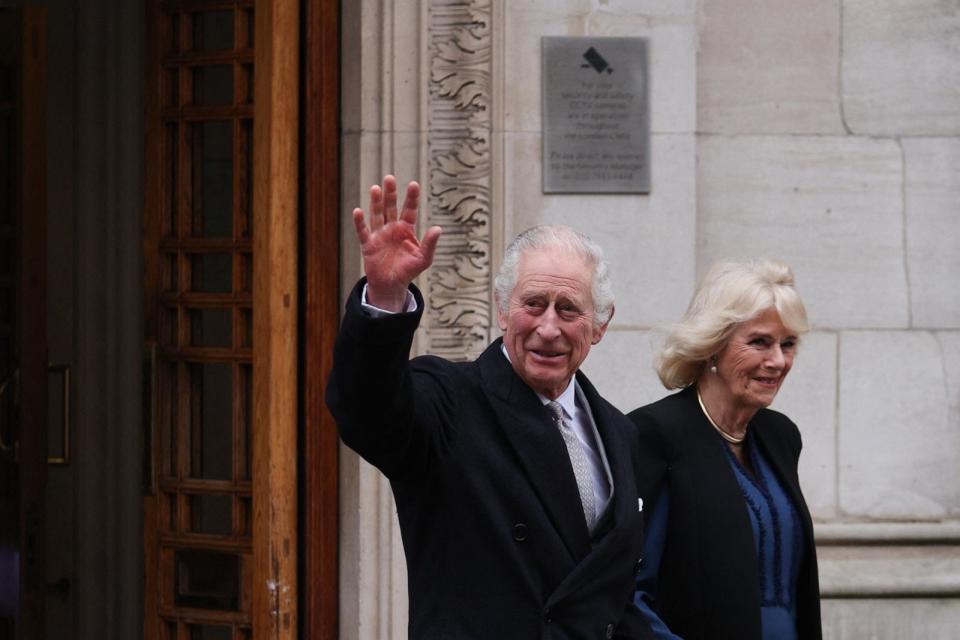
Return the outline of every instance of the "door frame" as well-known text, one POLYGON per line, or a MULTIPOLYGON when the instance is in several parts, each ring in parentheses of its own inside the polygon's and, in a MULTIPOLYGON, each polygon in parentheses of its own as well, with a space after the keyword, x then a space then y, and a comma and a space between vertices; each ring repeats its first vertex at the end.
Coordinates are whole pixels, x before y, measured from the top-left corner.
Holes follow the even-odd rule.
POLYGON ((301 505, 300 509, 302 638, 306 640, 334 640, 338 634, 338 511, 339 443, 335 424, 322 399, 332 361, 333 345, 340 319, 340 238, 339 221, 340 197, 340 8, 338 0, 304 0, 302 98, 302 168, 300 253, 301 257, 302 346, 299 351, 301 376, 301 505))

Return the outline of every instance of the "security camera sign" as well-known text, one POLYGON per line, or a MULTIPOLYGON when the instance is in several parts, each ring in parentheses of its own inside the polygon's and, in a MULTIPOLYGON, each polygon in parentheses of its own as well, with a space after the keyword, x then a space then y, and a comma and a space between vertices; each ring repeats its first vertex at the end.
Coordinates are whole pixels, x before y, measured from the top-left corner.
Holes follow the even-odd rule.
POLYGON ((543 66, 543 192, 548 193, 650 193, 647 43, 644 38, 610 37, 544 37, 542 41, 543 66))

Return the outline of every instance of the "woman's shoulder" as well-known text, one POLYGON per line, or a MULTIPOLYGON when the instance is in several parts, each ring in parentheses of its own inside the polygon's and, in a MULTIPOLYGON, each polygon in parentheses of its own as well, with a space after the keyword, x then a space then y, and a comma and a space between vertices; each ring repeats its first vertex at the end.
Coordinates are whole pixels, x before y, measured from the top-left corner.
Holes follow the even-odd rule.
POLYGON ((626 414, 637 426, 644 426, 651 423, 663 425, 674 421, 688 412, 696 405, 695 394, 691 387, 678 392, 670 394, 652 403, 640 407, 626 414))
POLYGON ((782 441, 798 451, 802 446, 801 434, 796 424, 785 414, 773 409, 765 408, 759 410, 754 418, 754 422, 768 435, 768 438, 772 438, 782 441))
POLYGON ((685 389, 678 392, 670 394, 654 402, 633 410, 627 415, 635 427, 638 440, 642 449, 648 452, 659 452, 662 456, 676 457, 692 424, 696 424, 696 414, 694 410, 699 411, 694 390, 685 389))
POLYGON ((758 411, 755 417, 756 420, 765 424, 773 425, 773 427, 784 431, 797 431, 798 429, 795 423, 786 415, 778 410, 767 408, 763 408, 758 411))

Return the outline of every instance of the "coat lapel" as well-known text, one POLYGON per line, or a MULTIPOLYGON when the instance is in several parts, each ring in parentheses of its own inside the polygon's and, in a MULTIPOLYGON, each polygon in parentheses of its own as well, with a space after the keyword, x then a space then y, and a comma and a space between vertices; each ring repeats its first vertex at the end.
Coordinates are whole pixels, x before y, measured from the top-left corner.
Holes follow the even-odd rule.
POLYGON ((781 439, 772 436, 775 426, 766 424, 766 420, 757 420, 756 427, 753 432, 758 444, 781 484, 788 494, 794 505, 802 521, 807 536, 811 535, 812 529, 812 521, 801 492, 796 474, 790 472, 793 465, 789 449, 781 439))
POLYGON ((517 455, 536 493, 573 558, 578 561, 590 551, 590 541, 570 460, 562 437, 534 391, 521 380, 501 351, 502 340, 495 340, 478 359, 482 380, 499 426, 517 455))
POLYGON ((612 480, 610 509, 613 519, 611 527, 615 528, 618 522, 622 522, 637 505, 628 500, 617 498, 623 495, 632 495, 633 492, 627 489, 636 485, 631 459, 632 453, 629 442, 625 440, 623 434, 615 428, 614 423, 618 416, 611 416, 606 403, 602 402, 599 395, 586 376, 578 371, 577 381, 589 404, 610 469, 612 480))
MULTIPOLYGON (((598 566, 606 566, 617 563, 633 563, 637 559, 620 557, 625 548, 620 539, 625 535, 636 535, 636 531, 631 530, 631 510, 638 510, 635 494, 636 479, 633 473, 630 443, 615 426, 618 416, 612 415, 586 376, 578 371, 576 379, 588 401, 609 462, 613 483, 613 491, 609 508, 612 521, 607 532, 592 548, 590 552, 566 578, 551 595, 548 604, 556 603, 575 591, 583 584, 594 576, 598 566)), ((642 531, 642 520, 635 525, 642 531)))

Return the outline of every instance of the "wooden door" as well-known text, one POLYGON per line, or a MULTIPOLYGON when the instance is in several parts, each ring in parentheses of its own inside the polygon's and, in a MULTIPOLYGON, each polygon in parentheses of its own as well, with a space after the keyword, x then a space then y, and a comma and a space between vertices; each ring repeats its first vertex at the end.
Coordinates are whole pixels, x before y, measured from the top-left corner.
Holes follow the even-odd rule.
POLYGON ((336 0, 147 0, 145 259, 145 360, 149 392, 144 513, 145 578, 144 637, 150 640, 224 640, 326 638, 336 637, 336 438, 321 400, 329 349, 338 319, 338 169, 336 0), (324 43, 325 52, 312 50, 309 42, 324 43))
POLYGON ((46 36, 45 12, 38 8, 16 10, 0 9, 0 577, 0 640, 25 640, 43 637, 44 574, 43 559, 43 526, 46 467, 46 374, 47 367, 45 290, 46 194, 45 134, 46 36))
POLYGON ((148 2, 147 25, 149 43, 146 96, 145 305, 145 357, 149 394, 144 512, 145 580, 144 638, 169 640, 250 640, 252 632, 253 510, 252 428, 253 228, 254 2, 148 2))

